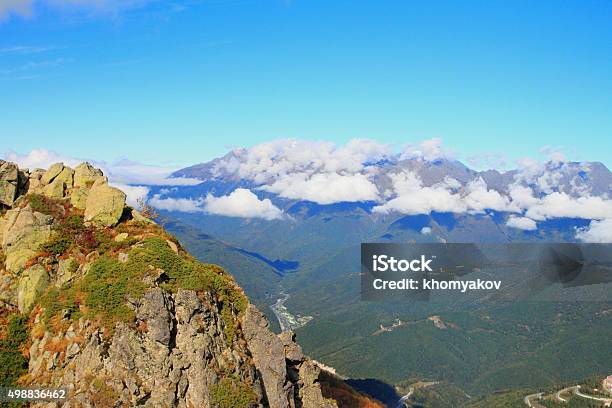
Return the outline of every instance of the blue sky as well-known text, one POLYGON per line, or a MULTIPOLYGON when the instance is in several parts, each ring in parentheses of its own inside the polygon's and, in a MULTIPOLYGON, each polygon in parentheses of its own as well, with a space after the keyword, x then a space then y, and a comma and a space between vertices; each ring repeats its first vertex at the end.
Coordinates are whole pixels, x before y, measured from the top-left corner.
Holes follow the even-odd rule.
POLYGON ((277 138, 295 138, 343 142, 356 137, 400 144, 438 137, 461 158, 495 152, 510 161, 525 156, 537 157, 543 145, 562 149, 570 159, 599 161, 612 166, 612 1, 384 1, 214 0, 206 1, 84 0, 68 2, 57 0, 0 0, 0 153, 45 148, 69 156, 111 160, 123 157, 143 162, 185 165, 221 156, 231 147, 246 146, 277 138))

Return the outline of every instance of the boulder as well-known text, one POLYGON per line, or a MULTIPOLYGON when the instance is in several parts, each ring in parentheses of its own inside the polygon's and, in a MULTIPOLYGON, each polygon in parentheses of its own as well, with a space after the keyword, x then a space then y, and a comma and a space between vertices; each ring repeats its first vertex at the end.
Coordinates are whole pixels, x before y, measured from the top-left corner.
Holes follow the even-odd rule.
POLYGON ((101 170, 95 168, 88 163, 86 162, 80 164, 75 168, 74 175, 74 187, 86 187, 88 188, 92 186, 94 182, 104 176, 101 170))
POLYGON ((78 268, 79 264, 76 260, 72 258, 66 259, 60 259, 58 263, 57 274, 57 286, 61 286, 66 283, 73 279, 78 268))
POLYGON ((36 255, 37 251, 26 248, 22 248, 12 251, 6 255, 5 264, 5 269, 10 272, 16 274, 20 273, 23 269, 26 263, 36 255))
POLYGON ((123 232, 125 233, 120 233, 115 236, 114 241, 117 242, 121 242, 125 241, 128 237, 128 233, 127 233, 123 232))
POLYGON ((11 309, 17 307, 16 292, 17 285, 17 281, 13 275, 4 271, 0 267, 0 308, 11 309))
POLYGON ((72 206, 76 208, 84 210, 85 209, 88 195, 88 190, 85 188, 79 188, 81 187, 73 189, 70 195, 70 201, 72 206))
POLYGON ((41 180, 43 175, 45 174, 45 170, 37 168, 30 172, 29 177, 28 188, 27 193, 41 193, 44 186, 41 180))
POLYGON ((18 186, 17 197, 21 196, 26 194, 29 188, 29 180, 30 174, 28 170, 27 169, 23 169, 18 171, 18 186))
POLYGON ((285 353, 285 358, 293 363, 304 361, 305 357, 301 348, 295 341, 295 333, 292 331, 285 331, 278 335, 283 344, 285 353))
POLYGON ((65 182, 58 177, 56 177, 51 183, 43 187, 43 194, 48 197, 53 198, 59 199, 63 198, 64 194, 65 186, 66 186, 65 182))
POLYGON ((2 248, 6 256, 5 266, 7 270, 13 273, 20 273, 27 261, 36 254, 41 244, 47 241, 50 238, 52 217, 44 214, 33 211, 28 207, 22 209, 18 208, 7 211, 2 227, 2 248))
POLYGON ((24 272, 22 276, 20 277, 17 290, 18 307, 21 312, 26 314, 30 312, 39 296, 42 294, 49 284, 49 275, 43 266, 36 264, 24 272))
POLYGON ((133 220, 137 222, 142 223, 154 224, 156 223, 152 220, 143 216, 138 210, 134 209, 132 209, 131 214, 133 220))
POLYGON ((303 408, 337 408, 337 405, 335 401, 324 398, 322 394, 319 382, 320 369, 312 360, 307 360, 299 367, 299 377, 302 384, 299 390, 299 395, 303 408))
POLYGON ((120 190, 110 186, 104 182, 96 181, 89 192, 87 197, 84 216, 86 222, 90 222, 102 226, 110 227, 117 224, 122 214, 125 205, 126 195, 120 190))
POLYGON ((31 180, 41 180, 46 171, 46 170, 39 168, 34 168, 29 174, 30 181, 31 180))
POLYGON ((49 184, 54 179, 61 173, 64 168, 64 167, 63 163, 55 163, 48 168, 42 176, 41 179, 42 184, 45 185, 49 184))
POLYGON ((73 185, 73 176, 75 172, 74 170, 68 167, 64 167, 64 169, 58 174, 54 180, 55 181, 60 180, 64 182, 67 187, 71 188, 73 185))
POLYGON ((174 253, 178 254, 178 246, 173 241, 167 240, 166 241, 166 242, 171 249, 172 249, 174 253))
POLYGON ((10 207, 13 205, 15 199, 16 199, 19 187, 19 171, 17 166, 13 163, 0 160, 0 203, 10 207))

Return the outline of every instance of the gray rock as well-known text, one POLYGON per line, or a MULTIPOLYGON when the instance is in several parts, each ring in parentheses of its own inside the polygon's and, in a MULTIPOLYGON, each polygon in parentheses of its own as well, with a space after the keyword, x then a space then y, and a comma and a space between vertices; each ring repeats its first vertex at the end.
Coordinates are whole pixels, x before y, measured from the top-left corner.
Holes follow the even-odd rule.
POLYGON ((49 284, 49 275, 43 266, 36 264, 24 272, 20 278, 18 284, 17 293, 18 307, 20 311, 25 314, 29 313, 40 296, 49 284))
POLYGON ((62 163, 55 163, 48 168, 42 176, 41 178, 41 182, 44 186, 48 184, 52 181, 61 173, 64 168, 64 164, 62 163))
POLYGON ((22 209, 18 208, 7 211, 2 224, 0 236, 2 237, 2 248, 6 256, 5 266, 8 271, 14 273, 20 273, 27 261, 36 254, 41 244, 50 238, 52 217, 33 211, 28 207, 22 209))
POLYGON ((126 197, 125 193, 118 189, 110 186, 104 182, 97 181, 92 187, 88 194, 84 215, 86 222, 91 222, 98 225, 110 227, 117 224, 122 214, 125 205, 126 197))
POLYGON ((103 177, 103 173, 98 169, 94 168, 90 163, 85 162, 76 166, 74 173, 74 187, 84 187, 88 188, 92 186, 95 181, 103 177))
POLYGON ((170 345, 170 337, 172 318, 170 311, 171 306, 164 292, 159 288, 153 288, 147 291, 142 301, 142 306, 138 308, 137 318, 147 322, 149 337, 154 340, 166 346, 170 345))
POLYGON ((13 163, 0 160, 0 203, 10 207, 13 205, 15 198, 16 200, 19 187, 19 171, 17 166, 13 163))
POLYGON ((326 399, 323 397, 319 383, 320 368, 311 361, 306 361, 299 367, 299 377, 302 384, 299 390, 299 395, 303 408, 337 408, 337 405, 334 401, 326 399))
POLYGON ((50 183, 42 188, 42 191, 45 196, 52 198, 59 199, 63 198, 66 186, 65 182, 61 178, 57 177, 50 183))
POLYGON ((303 352, 301 348, 295 341, 295 333, 292 331, 285 331, 278 335, 284 347, 285 354, 285 358, 294 364, 300 362, 304 361, 304 356, 303 352))
POLYGON ((285 360, 284 346, 281 340, 269 330, 269 323, 263 314, 253 305, 249 305, 245 313, 243 321, 243 328, 248 347, 252 354, 255 365, 261 374, 268 403, 271 408, 286 408, 290 407, 290 391, 292 391, 292 386, 287 387, 287 372, 285 360))

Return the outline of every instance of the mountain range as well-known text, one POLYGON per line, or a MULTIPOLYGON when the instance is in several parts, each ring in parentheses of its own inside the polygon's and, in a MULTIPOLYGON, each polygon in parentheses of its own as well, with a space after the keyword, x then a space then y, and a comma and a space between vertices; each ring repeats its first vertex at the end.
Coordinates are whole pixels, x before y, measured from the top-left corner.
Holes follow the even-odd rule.
POLYGON ((541 303, 536 301, 457 303, 455 299, 436 303, 418 302, 361 302, 359 288, 359 247, 362 242, 608 242, 612 212, 612 173, 600 162, 569 162, 556 156, 544 163, 524 161, 518 169, 507 171, 476 171, 443 154, 435 145, 395 155, 365 141, 341 147, 286 141, 235 150, 218 159, 179 170, 172 176, 198 178, 202 183, 191 186, 151 188, 149 202, 158 208, 167 226, 195 256, 210 257, 219 252, 218 263, 228 265, 249 296, 270 319, 296 330, 308 355, 353 378, 375 378, 393 385, 412 380, 445 381, 470 396, 482 395, 503 389, 545 386, 604 372, 612 366, 609 336, 612 326, 610 302, 559 302, 541 303), (410 323, 379 335, 372 335, 382 326, 391 326, 396 319, 410 323), (599 350, 596 359, 589 354, 592 349, 599 350))

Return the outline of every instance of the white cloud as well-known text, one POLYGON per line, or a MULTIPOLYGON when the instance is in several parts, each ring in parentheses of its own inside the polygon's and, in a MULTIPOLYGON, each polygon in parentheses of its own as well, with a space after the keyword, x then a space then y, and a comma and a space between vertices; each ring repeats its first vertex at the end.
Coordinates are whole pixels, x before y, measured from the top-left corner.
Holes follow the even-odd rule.
POLYGON ((248 149, 239 149, 234 151, 232 155, 219 161, 216 165, 214 170, 218 175, 229 176, 252 181, 259 184, 270 183, 285 176, 296 173, 312 174, 317 173, 336 173, 353 174, 362 171, 367 163, 384 159, 390 152, 389 146, 374 141, 362 139, 355 139, 342 146, 337 146, 333 143, 327 142, 282 139, 260 144, 248 149))
POLYGON ((156 194, 148 200, 148 204, 156 208, 169 211, 175 211, 192 213, 203 212, 208 214, 244 218, 260 218, 268 220, 279 219, 283 217, 283 212, 278 208, 267 198, 261 200, 251 191, 247 189, 239 188, 227 195, 216 197, 210 194, 205 197, 195 199, 189 198, 178 198, 164 197, 159 194, 156 194))
POLYGON ((425 140, 416 145, 407 145, 400 156, 401 159, 413 159, 418 158, 424 160, 431 161, 439 159, 450 158, 454 156, 453 152, 442 147, 442 139, 438 138, 433 138, 431 139, 425 140))
POLYGON ((612 200, 608 200, 598 196, 586 196, 574 198, 565 193, 554 192, 543 197, 529 207, 525 214, 529 217, 535 220, 542 220, 550 218, 555 218, 572 217, 588 219, 603 219, 612 217, 612 200))
MULTIPOLYGON (((532 229, 536 222, 552 218, 573 217, 598 220, 612 218, 612 200, 606 194, 592 196, 588 184, 575 174, 579 171, 591 171, 587 166, 568 162, 562 157, 553 154, 554 161, 543 163, 529 159, 522 160, 513 180, 506 190, 507 178, 491 176, 487 179, 495 189, 489 188, 483 178, 458 174, 448 175, 423 173, 422 180, 418 174, 429 169, 422 161, 447 156, 439 139, 432 139, 400 154, 394 153, 390 146, 370 140, 356 139, 342 145, 326 142, 290 140, 278 140, 260 144, 248 149, 240 149, 214 163, 213 174, 226 180, 251 182, 254 189, 266 191, 287 199, 311 201, 322 205, 344 202, 377 201, 373 211, 379 213, 428 214, 432 212, 481 213, 488 209, 513 213, 507 225, 515 228, 532 229), (417 163, 401 163, 396 167, 382 167, 372 164, 382 160, 397 161, 400 157, 417 159, 417 163), (431 180, 442 180, 433 186, 431 180)), ((91 161, 93 165, 101 168, 113 183, 134 187, 128 193, 131 202, 148 193, 147 185, 188 185, 201 183, 196 179, 167 178, 177 167, 153 166, 127 160, 121 160, 112 163, 91 161)), ((197 199, 173 199, 161 194, 151 198, 158 208, 181 211, 209 211, 209 203, 215 213, 223 213, 214 203, 231 203, 236 206, 226 211, 235 214, 249 214, 243 207, 234 203, 237 199, 250 200, 255 206, 254 214, 267 214, 261 218, 274 217, 279 214, 276 207, 262 207, 263 200, 252 201, 256 196, 249 190, 224 197, 204 197, 197 199)), ((53 163, 61 161, 71 166, 78 165, 83 159, 67 157, 45 149, 35 149, 27 154, 9 153, 4 157, 25 167, 47 167, 53 163)), ((434 167, 443 171, 445 167, 434 167)))
POLYGON ((536 230, 537 226, 536 222, 532 219, 525 217, 511 216, 507 221, 506 225, 510 227, 529 231, 536 230))
POLYGON ((455 179, 447 178, 443 182, 430 186, 424 186, 419 177, 413 172, 406 171, 390 175, 396 197, 381 205, 374 207, 374 212, 386 213, 394 211, 406 214, 428 214, 433 211, 461 213, 470 212, 480 213, 487 209, 505 211, 509 204, 509 199, 498 192, 487 188, 486 182, 479 178, 474 180, 467 184, 463 192, 455 192, 458 188, 458 184, 455 179))
POLYGON ((448 190, 446 185, 440 184, 428 187, 424 187, 420 179, 412 172, 403 172, 390 175, 393 183, 393 188, 397 196, 383 204, 373 208, 374 212, 382 213, 397 212, 413 215, 420 214, 428 214, 433 211, 461 213, 467 211, 467 206, 460 196, 448 190))
POLYGON ((145 202, 150 190, 147 186, 134 186, 118 183, 111 182, 108 184, 123 191, 126 195, 126 203, 134 208, 138 209, 138 199, 144 200, 145 202))
POLYGON ((547 157, 550 162, 555 163, 562 163, 567 161, 566 155, 563 152, 563 147, 555 147, 547 145, 540 148, 539 152, 547 157))
MULTIPOLYGON (((49 47, 38 46, 20 45, 11 46, 0 48, 0 55, 13 54, 33 54, 40 53, 52 50, 55 48, 49 47)), ((2 12, 3 2, 4 1, 0 0, 0 16, 2 12)), ((6 7, 6 5, 3 6, 6 7)))
POLYGON ((507 197, 503 196, 498 192, 494 190, 488 189, 486 184, 482 178, 478 178, 468 183, 467 187, 468 193, 464 198, 466 206, 470 211, 478 212, 482 212, 486 209, 490 209, 498 211, 505 211, 508 209, 509 201, 507 197))
POLYGON ((321 204, 330 204, 340 202, 374 201, 378 199, 378 194, 377 187, 365 176, 361 174, 346 175, 342 175, 335 173, 321 173, 310 176, 305 173, 294 173, 296 174, 287 175, 280 178, 272 184, 261 187, 261 189, 267 191, 275 193, 282 197, 292 199, 306 200, 321 204))
POLYGON ((204 201, 205 205, 205 211, 210 214, 220 215, 232 217, 251 218, 260 218, 270 220, 282 218, 283 213, 280 209, 273 205, 269 199, 260 200, 254 193, 247 189, 239 188, 228 195, 217 197, 209 194, 204 201))
POLYGON ((477 170, 497 169, 500 170, 506 169, 508 166, 508 159, 504 154, 491 152, 482 153, 471 155, 466 158, 466 162, 473 168, 477 170))
POLYGON ((220 177, 252 181, 260 189, 274 193, 286 198, 312 201, 321 204, 328 204, 345 201, 352 202, 378 200, 378 189, 370 179, 376 171, 371 164, 389 157, 391 151, 388 145, 365 139, 354 139, 343 145, 338 146, 329 142, 283 139, 260 144, 248 149, 234 150, 231 155, 218 161, 212 172, 220 177))
POLYGON ((52 151, 44 149, 33 149, 28 153, 23 155, 12 151, 9 152, 4 155, 4 159, 18 164, 22 168, 28 168, 31 170, 35 168, 41 168, 45 169, 57 162, 62 162, 69 166, 74 167, 83 161, 83 160, 62 155, 52 151))
POLYGON ((14 14, 24 17, 31 15, 32 9, 33 0, 0 0, 0 21, 6 19, 9 15, 14 14))
POLYGON ((598 243, 612 243, 612 218, 599 221, 591 221, 589 227, 582 229, 578 230, 576 237, 577 239, 585 242, 598 243))
POLYGON ((175 211, 192 213, 199 212, 204 212, 203 203, 204 205, 204 199, 176 198, 161 198, 160 195, 156 194, 148 200, 148 204, 158 209, 170 211, 175 211))
POLYGON ((432 231, 433 230, 429 227, 423 227, 420 232, 422 233, 420 234, 426 235, 430 235, 432 231))
POLYGON ((509 210, 516 212, 521 212, 525 209, 530 207, 538 203, 538 199, 534 195, 533 190, 529 187, 524 186, 519 184, 512 184, 509 189, 509 194, 511 201, 509 210))
POLYGON ((379 213, 397 212, 407 214, 428 214, 433 211, 460 213, 481 213, 487 209, 518 214, 522 217, 510 219, 507 225, 518 228, 535 229, 535 222, 553 218, 579 218, 599 220, 612 217, 612 201, 604 196, 592 196, 588 194, 576 197, 564 192, 535 193, 533 189, 517 181, 510 186, 507 194, 488 188, 483 179, 477 178, 467 183, 462 189, 449 179, 431 186, 425 186, 415 173, 408 171, 388 175, 392 184, 391 191, 387 191, 384 197, 390 199, 372 210, 379 213))
POLYGON ((34 10, 34 6, 38 7, 42 5, 62 11, 75 10, 93 11, 105 14, 113 14, 123 10, 141 7, 151 2, 153 0, 40 0, 35 2, 32 0, 0 0, 0 21, 5 19, 11 15, 18 15, 22 17, 27 17, 32 15, 34 10))
POLYGON ((47 168, 51 165, 58 162, 62 162, 68 166, 73 167, 84 161, 88 161, 93 165, 101 169, 111 182, 128 185, 193 185, 201 183, 201 180, 189 178, 170 178, 169 175, 180 168, 175 166, 171 167, 148 165, 124 159, 111 163, 101 161, 89 160, 62 155, 52 151, 44 149, 35 149, 26 154, 21 154, 14 152, 9 152, 5 154, 4 159, 10 161, 17 163, 20 167, 32 169, 37 168, 47 168))
POLYGON ((120 183, 127 184, 160 185, 174 186, 181 185, 193 185, 201 183, 201 180, 189 178, 170 178, 169 175, 180 168, 176 167, 169 167, 143 164, 125 159, 108 164, 103 162, 96 163, 105 173, 110 179, 120 183))

